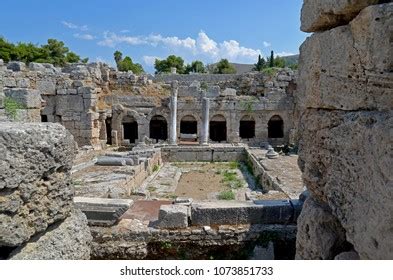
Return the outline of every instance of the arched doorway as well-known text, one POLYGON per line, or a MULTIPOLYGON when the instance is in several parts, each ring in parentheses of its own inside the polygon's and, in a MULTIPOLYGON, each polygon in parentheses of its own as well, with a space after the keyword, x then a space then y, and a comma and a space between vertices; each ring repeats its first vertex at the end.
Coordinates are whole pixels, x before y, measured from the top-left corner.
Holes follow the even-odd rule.
POLYGON ((245 139, 250 139, 255 137, 255 122, 254 118, 248 115, 245 115, 240 121, 239 130, 239 134, 240 138, 245 139))
POLYGON ((271 117, 268 123, 268 138, 283 138, 284 136, 284 125, 283 121, 281 117, 277 115, 273 115, 275 116, 271 117))
POLYGON ((160 140, 167 140, 168 136, 168 131, 166 118, 160 115, 156 115, 151 118, 149 128, 150 138, 156 140, 157 143, 160 140))
POLYGON ((122 119, 123 132, 123 139, 125 140, 129 140, 131 144, 132 143, 135 143, 138 138, 138 124, 136 120, 131 116, 127 116, 122 119))
POLYGON ((220 115, 215 115, 210 121, 209 128, 210 126, 209 132, 211 141, 220 142, 228 140, 227 139, 227 133, 226 120, 224 116, 220 115))

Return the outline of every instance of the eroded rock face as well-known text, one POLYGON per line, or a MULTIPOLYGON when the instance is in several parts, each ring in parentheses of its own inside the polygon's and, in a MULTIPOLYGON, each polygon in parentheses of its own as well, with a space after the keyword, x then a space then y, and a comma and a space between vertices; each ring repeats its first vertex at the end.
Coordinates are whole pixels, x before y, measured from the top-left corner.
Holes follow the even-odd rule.
POLYGON ((393 257, 393 241, 391 223, 393 216, 393 206, 392 202, 393 194, 392 175, 393 157, 391 130, 393 132, 393 116, 392 111, 375 112, 361 111, 356 112, 309 110, 302 116, 302 135, 300 143, 300 163, 304 171, 303 176, 304 182, 314 198, 327 204, 345 229, 348 241, 353 244, 356 250, 362 258, 371 259, 380 259, 388 256, 393 257))
POLYGON ((349 22, 364 8, 370 5, 378 4, 380 2, 385 2, 387 1, 371 0, 337 0, 333 1, 319 0, 305 0, 303 6, 301 14, 301 30, 305 32, 311 32, 324 31, 338 26, 347 24, 349 22))
MULTIPOLYGON (((297 100, 300 118, 299 127, 301 134, 299 145, 299 164, 303 172, 304 182, 311 194, 298 221, 299 227, 297 238, 297 258, 314 259, 354 258, 369 259, 393 259, 393 253, 393 168, 392 132, 393 128, 393 51, 391 39, 393 22, 393 3, 369 6, 371 1, 352 1, 362 5, 355 18, 350 9, 342 9, 342 13, 349 19, 348 24, 323 32, 313 34, 301 47, 297 100), (338 239, 341 231, 345 231, 345 242, 331 242, 338 239), (336 219, 336 223, 323 223, 329 215, 336 219)), ((325 1, 321 8, 335 6, 348 1, 325 1)), ((303 12, 303 25, 308 23, 304 13, 312 1, 305 1, 303 12)), ((326 25, 327 30, 335 25, 326 25)))
POLYGON ((392 42, 385 32, 392 32, 393 20, 393 3, 390 4, 371 6, 364 9, 349 25, 341 26, 325 32, 314 34, 305 41, 301 47, 298 92, 299 106, 306 108, 316 108, 346 110, 390 110, 393 106, 393 73, 389 70, 393 69, 393 53, 392 42))
POLYGON ((10 259, 15 260, 29 260, 33 259, 40 260, 82 260, 90 258, 90 244, 92 240, 86 217, 80 210, 74 210, 69 217, 60 223, 52 225, 45 234, 39 236, 25 244, 20 248, 11 253, 10 259))
POLYGON ((296 254, 296 258, 298 259, 313 260, 318 259, 322 260, 334 258, 340 250, 345 244, 345 232, 337 219, 330 211, 330 209, 317 202, 312 198, 308 198, 304 204, 298 224, 298 231, 304 232, 297 237, 296 254))
POLYGON ((0 246, 17 246, 26 241, 35 234, 44 231, 51 223, 67 218, 72 208, 72 199, 74 192, 69 175, 75 150, 75 146, 72 135, 62 126, 58 124, 6 123, 1 123, 0 128, 0 219, 0 246))

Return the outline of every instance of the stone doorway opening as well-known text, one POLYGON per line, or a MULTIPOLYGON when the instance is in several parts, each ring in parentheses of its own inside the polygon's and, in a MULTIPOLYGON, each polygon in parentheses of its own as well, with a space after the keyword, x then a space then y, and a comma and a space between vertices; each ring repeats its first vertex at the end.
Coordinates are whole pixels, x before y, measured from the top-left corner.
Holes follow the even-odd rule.
POLYGON ((134 118, 132 117, 125 117, 123 120, 122 124, 123 126, 123 139, 125 140, 129 140, 130 143, 135 143, 138 138, 138 124, 134 118))
POLYGON ((106 136, 107 141, 106 144, 111 145, 112 145, 112 138, 111 134, 112 128, 112 118, 106 118, 105 120, 106 136))
POLYGON ((239 133, 240 138, 245 139, 250 139, 255 137, 255 121, 253 118, 253 117, 246 115, 240 120, 239 133))
POLYGON ((224 116, 220 115, 215 115, 211 120, 209 125, 210 129, 209 131, 210 137, 211 140, 217 142, 223 142, 227 141, 227 131, 226 120, 224 116))
POLYGON ((180 133, 183 134, 197 134, 197 121, 194 116, 188 115, 182 118, 180 122, 180 133))
POLYGON ((166 118, 160 115, 156 115, 151 118, 149 129, 150 129, 150 138, 155 140, 157 144, 158 140, 164 140, 164 141, 168 139, 168 128, 166 118))
POLYGON ((275 115, 269 120, 268 125, 268 138, 283 138, 284 136, 284 125, 283 121, 281 117, 277 115, 275 115))

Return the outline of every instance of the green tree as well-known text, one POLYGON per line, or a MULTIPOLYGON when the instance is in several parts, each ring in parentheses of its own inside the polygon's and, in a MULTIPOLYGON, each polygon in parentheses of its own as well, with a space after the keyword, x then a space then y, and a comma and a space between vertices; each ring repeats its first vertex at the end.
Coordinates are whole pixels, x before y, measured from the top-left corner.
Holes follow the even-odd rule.
POLYGON ((256 71, 262 71, 265 67, 266 69, 266 62, 264 58, 260 55, 258 57, 258 61, 254 66, 253 70, 256 71))
POLYGON ((185 69, 185 73, 187 74, 192 73, 206 73, 206 70, 204 65, 203 62, 197 60, 195 61, 194 61, 190 64, 187 65, 185 69))
POLYGON ((172 67, 176 68, 177 73, 181 74, 185 72, 184 61, 182 58, 174 55, 169 55, 166 59, 162 60, 157 59, 155 60, 155 64, 156 74, 163 73, 167 73, 171 72, 172 67))
POLYGON ((217 64, 215 67, 214 72, 216 74, 235 74, 236 72, 236 71, 235 67, 231 64, 229 62, 227 59, 221 59, 217 64))
POLYGON ((117 63, 117 67, 119 71, 128 72, 126 71, 131 71, 135 74, 140 74, 144 72, 144 70, 141 64, 137 63, 133 63, 132 59, 128 56, 125 57, 125 58, 121 60, 117 63))
POLYGON ((274 67, 280 68, 284 68, 286 65, 285 59, 282 58, 278 56, 275 58, 274 59, 274 67))
MULTIPOLYGON (((35 45, 31 43, 22 43, 22 42, 15 44, 10 43, 3 38, 0 37, 0 58, 7 62, 11 60, 19 61, 27 63, 33 62, 50 63, 54 64, 56 66, 63 66, 67 63, 71 63, 80 62, 81 60, 79 56, 71 51, 65 46, 64 42, 53 39, 48 39, 47 44, 41 46, 35 45)), ((87 59, 85 59, 81 62, 87 62, 87 59)))
POLYGON ((116 63, 117 67, 119 67, 119 64, 122 60, 122 54, 121 52, 117 50, 118 51, 115 51, 114 55, 114 59, 116 63))
POLYGON ((270 68, 274 67, 274 53, 275 52, 271 51, 270 59, 268 59, 269 66, 270 68))

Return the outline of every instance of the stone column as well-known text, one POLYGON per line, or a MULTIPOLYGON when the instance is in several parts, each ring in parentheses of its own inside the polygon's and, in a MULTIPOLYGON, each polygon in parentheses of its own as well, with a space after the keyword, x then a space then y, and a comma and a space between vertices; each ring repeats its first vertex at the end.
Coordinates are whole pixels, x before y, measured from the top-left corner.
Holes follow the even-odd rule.
POLYGON ((177 103, 178 85, 178 81, 174 81, 172 82, 171 105, 170 103, 171 116, 170 131, 169 144, 174 145, 178 144, 177 143, 177 103))
POLYGON ((210 102, 209 98, 204 97, 202 100, 202 127, 201 131, 200 144, 203 145, 208 145, 209 139, 209 118, 210 102))

